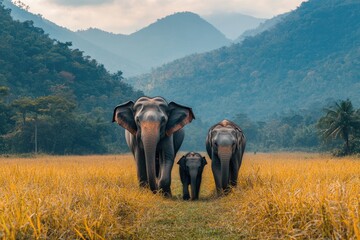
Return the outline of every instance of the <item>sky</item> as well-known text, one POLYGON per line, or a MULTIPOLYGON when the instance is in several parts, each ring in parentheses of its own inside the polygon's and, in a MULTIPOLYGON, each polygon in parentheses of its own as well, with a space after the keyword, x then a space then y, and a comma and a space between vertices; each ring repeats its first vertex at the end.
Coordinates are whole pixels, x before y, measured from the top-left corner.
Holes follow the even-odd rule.
POLYGON ((189 11, 196 13, 202 16, 221 13, 240 13, 261 18, 270 18, 276 15, 295 9, 300 5, 303 0, 20 0, 30 7, 29 11, 36 14, 40 14, 45 18, 60 25, 75 31, 92 27, 115 33, 129 34, 149 25, 159 19, 176 12, 189 11))

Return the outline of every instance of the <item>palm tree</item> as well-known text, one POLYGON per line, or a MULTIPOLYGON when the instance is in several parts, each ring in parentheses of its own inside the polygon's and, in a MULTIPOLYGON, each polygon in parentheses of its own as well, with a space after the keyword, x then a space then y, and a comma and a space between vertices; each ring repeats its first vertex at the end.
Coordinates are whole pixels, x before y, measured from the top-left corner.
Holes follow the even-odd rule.
POLYGON ((351 102, 348 98, 347 100, 343 100, 336 102, 333 106, 324 109, 327 114, 319 119, 318 126, 325 140, 331 138, 335 139, 341 137, 345 142, 345 154, 349 154, 349 149, 350 145, 349 140, 354 133, 359 130, 360 126, 360 119, 357 111, 355 111, 351 102))

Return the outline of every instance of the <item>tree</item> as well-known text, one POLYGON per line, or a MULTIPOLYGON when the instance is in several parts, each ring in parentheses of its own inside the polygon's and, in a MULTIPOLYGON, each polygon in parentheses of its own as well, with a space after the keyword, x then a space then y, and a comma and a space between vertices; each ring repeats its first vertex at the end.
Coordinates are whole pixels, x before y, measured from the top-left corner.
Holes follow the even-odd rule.
POLYGON ((22 117, 22 124, 25 125, 26 123, 26 117, 28 113, 33 112, 35 108, 35 104, 34 100, 28 97, 23 97, 25 98, 20 98, 12 102, 11 106, 16 109, 18 110, 22 117))
POLYGON ((326 113, 326 116, 321 117, 318 123, 318 127, 322 135, 325 140, 331 139, 335 139, 340 138, 344 140, 345 144, 344 154, 346 155, 350 153, 350 139, 360 127, 360 119, 351 102, 348 98, 347 100, 342 100, 329 107, 324 109, 326 113))

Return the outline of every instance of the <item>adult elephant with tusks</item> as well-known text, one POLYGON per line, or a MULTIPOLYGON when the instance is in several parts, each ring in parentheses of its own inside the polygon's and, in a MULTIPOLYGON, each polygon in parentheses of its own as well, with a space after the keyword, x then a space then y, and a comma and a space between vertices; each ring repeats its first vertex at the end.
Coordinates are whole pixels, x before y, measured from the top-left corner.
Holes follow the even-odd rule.
POLYGON ((246 143, 246 139, 241 128, 234 123, 228 120, 223 120, 210 128, 206 140, 206 149, 208 154, 212 161, 212 170, 218 194, 227 193, 231 187, 237 186, 238 173, 241 165, 246 143))
POLYGON ((125 136, 127 144, 134 156, 137 168, 137 176, 141 187, 149 186, 154 193, 160 191, 166 196, 171 196, 171 172, 174 162, 174 158, 182 143, 184 138, 184 132, 183 127, 195 118, 191 108, 180 105, 174 102, 167 103, 165 99, 161 97, 155 97, 153 98, 144 96, 139 98, 135 103, 131 101, 122 104, 115 107, 113 117, 113 122, 117 122, 121 126, 125 128, 125 136))

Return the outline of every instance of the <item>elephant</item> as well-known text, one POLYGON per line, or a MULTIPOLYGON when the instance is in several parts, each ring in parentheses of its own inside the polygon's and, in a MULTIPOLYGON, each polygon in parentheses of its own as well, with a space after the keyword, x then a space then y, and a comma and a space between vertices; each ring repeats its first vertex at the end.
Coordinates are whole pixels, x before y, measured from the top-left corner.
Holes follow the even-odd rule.
POLYGON ((183 200, 189 200, 190 198, 188 187, 191 184, 191 200, 197 200, 199 197, 200 187, 202 178, 202 174, 204 167, 207 163, 206 159, 198 153, 193 152, 189 152, 182 157, 178 162, 179 166, 179 170, 181 181, 183 185, 183 200))
POLYGON ((211 165, 217 191, 218 195, 224 194, 228 193, 231 187, 235 187, 237 184, 238 175, 246 145, 246 138, 241 128, 231 121, 226 119, 214 125, 209 129, 206 141, 206 149, 208 154, 212 161, 211 165))
POLYGON ((185 134, 183 128, 186 124, 190 123, 195 117, 191 108, 172 102, 168 103, 163 97, 150 97, 144 96, 137 99, 135 102, 131 101, 121 104, 115 107, 113 115, 113 122, 116 122, 125 129, 125 135, 126 141, 136 161, 137 175, 140 187, 144 187, 148 186, 154 194, 159 191, 166 196, 171 196, 171 172, 174 162, 175 157, 183 141, 185 134))

